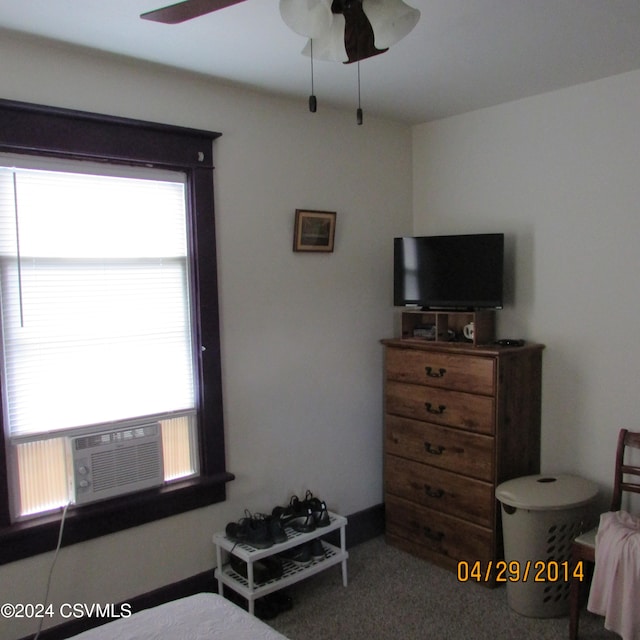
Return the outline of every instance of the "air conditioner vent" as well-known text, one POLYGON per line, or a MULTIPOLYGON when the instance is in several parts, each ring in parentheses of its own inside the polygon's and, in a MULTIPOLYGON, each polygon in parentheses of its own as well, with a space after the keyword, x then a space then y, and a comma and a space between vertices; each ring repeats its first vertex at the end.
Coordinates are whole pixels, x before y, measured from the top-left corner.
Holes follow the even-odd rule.
POLYGON ((87 503, 161 485, 164 477, 163 470, 161 427, 158 422, 125 429, 121 429, 70 438, 73 462, 75 503, 80 504, 87 503))

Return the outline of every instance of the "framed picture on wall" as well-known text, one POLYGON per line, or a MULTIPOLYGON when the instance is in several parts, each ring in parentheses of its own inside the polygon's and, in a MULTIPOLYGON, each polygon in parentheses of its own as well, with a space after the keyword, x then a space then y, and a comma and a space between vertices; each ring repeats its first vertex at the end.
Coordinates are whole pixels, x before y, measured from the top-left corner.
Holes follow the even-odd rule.
POLYGON ((334 247, 334 243, 336 220, 336 212, 320 211, 297 209, 295 213, 294 242, 293 250, 299 252, 332 252, 334 247))

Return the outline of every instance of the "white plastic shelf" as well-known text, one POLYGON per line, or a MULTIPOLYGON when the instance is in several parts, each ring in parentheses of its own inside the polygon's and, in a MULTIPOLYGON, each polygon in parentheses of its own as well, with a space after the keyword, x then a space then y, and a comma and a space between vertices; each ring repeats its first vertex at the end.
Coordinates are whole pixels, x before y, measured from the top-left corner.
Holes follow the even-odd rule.
POLYGON ((237 543, 227 538, 222 531, 213 535, 213 542, 216 547, 217 567, 214 574, 218 582, 218 590, 221 595, 225 585, 248 600, 249 613, 254 614, 254 603, 256 599, 286 587, 338 564, 342 565, 343 586, 348 586, 347 565, 348 553, 346 549, 345 528, 347 524, 346 517, 329 512, 330 524, 307 533, 298 532, 288 526, 284 528, 288 538, 286 542, 276 544, 266 549, 257 549, 245 543, 237 543), (282 558, 283 568, 283 575, 279 578, 256 584, 254 578, 253 563, 261 559, 278 554, 326 535, 335 530, 340 530, 340 548, 321 539, 325 557, 321 559, 313 559, 311 563, 304 565, 297 564, 287 559, 282 558), (229 563, 224 561, 223 552, 227 555, 232 554, 247 563, 247 578, 234 571, 229 563))

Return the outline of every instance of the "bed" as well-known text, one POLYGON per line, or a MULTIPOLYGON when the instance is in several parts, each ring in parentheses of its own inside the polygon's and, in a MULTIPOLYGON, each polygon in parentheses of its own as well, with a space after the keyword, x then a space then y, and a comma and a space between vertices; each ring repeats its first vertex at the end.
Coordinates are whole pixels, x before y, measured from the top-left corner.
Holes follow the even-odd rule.
POLYGON ((287 640, 284 636, 274 630, 266 624, 217 594, 209 593, 200 593, 195 595, 169 602, 159 606, 138 612, 127 618, 121 618, 74 636, 67 640, 258 640, 287 640))

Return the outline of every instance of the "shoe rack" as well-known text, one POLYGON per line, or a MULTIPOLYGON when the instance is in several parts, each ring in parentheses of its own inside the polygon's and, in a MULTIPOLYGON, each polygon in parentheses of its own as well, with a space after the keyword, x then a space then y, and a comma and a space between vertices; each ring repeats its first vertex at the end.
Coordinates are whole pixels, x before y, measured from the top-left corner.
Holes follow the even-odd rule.
POLYGON ((258 549, 244 543, 236 543, 227 538, 223 531, 213 534, 213 542, 216 548, 217 565, 214 575, 218 582, 218 591, 221 595, 225 585, 248 600, 249 613, 253 615, 255 600, 341 563, 343 587, 347 587, 347 566, 346 535, 345 530, 347 521, 345 517, 329 512, 330 524, 307 533, 298 532, 289 526, 285 527, 288 538, 286 542, 277 544, 265 549, 258 549), (309 564, 301 565, 283 558, 283 575, 279 578, 256 584, 254 577, 254 562, 278 554, 318 538, 322 541, 325 557, 321 559, 313 559, 309 564), (228 559, 231 554, 247 563, 247 578, 232 569, 228 559), (324 535, 339 529, 341 546, 337 547, 321 539, 324 535))

